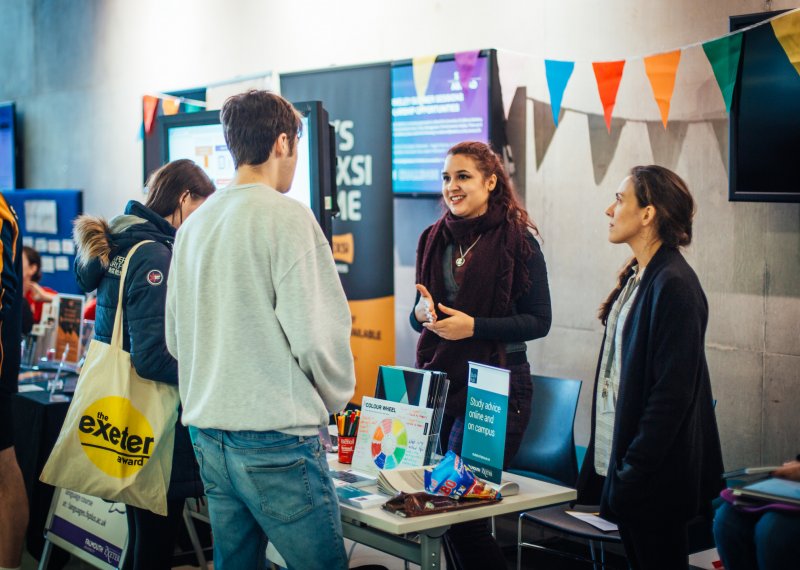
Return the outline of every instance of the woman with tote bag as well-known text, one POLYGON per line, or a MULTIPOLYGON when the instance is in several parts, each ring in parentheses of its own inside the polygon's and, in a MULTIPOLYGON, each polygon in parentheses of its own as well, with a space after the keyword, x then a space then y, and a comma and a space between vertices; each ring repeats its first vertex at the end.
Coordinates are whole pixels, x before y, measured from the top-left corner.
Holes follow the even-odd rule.
MULTIPOLYGON (((141 378, 176 386, 178 381, 177 361, 167 352, 164 336, 164 316, 167 278, 176 231, 189 215, 215 191, 215 187, 202 169, 190 160, 177 160, 164 166, 152 174, 147 184, 149 190, 145 206, 133 200, 128 203, 124 214, 109 221, 85 215, 75 221, 75 239, 79 250, 75 270, 79 285, 87 292, 97 289, 95 340, 110 344, 120 291, 122 267, 131 250, 142 242, 129 260, 121 297, 123 348, 130 356, 132 366, 141 378)), ((128 568, 155 570, 170 568, 176 534, 179 529, 185 498, 202 496, 203 490, 187 429, 176 422, 172 470, 167 493, 167 516, 160 516, 143 507, 127 506, 129 529, 128 568)), ((140 443, 129 436, 128 447, 147 444, 146 439, 140 443)))

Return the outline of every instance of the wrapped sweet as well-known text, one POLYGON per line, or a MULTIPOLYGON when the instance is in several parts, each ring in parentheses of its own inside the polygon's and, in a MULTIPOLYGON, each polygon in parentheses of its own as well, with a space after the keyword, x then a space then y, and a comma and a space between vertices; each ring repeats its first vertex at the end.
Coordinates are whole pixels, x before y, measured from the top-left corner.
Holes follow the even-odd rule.
POLYGON ((425 490, 430 493, 448 496, 454 499, 471 498, 501 500, 500 492, 484 481, 478 478, 456 453, 451 450, 444 457, 440 463, 430 468, 425 469, 424 474, 425 490))

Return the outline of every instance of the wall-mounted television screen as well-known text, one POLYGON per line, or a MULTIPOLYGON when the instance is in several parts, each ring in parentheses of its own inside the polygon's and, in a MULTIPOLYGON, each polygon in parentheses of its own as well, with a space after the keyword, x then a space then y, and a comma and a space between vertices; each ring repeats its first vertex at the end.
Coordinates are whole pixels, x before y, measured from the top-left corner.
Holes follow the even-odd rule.
MULTIPOLYGON (((286 195, 303 203, 313 211, 327 238, 331 238, 331 196, 336 193, 332 189, 335 183, 331 175, 331 154, 334 150, 329 127, 327 113, 319 102, 293 103, 302 115, 302 135, 298 144, 298 159, 293 183, 286 195)), ((235 171, 234 163, 225 141, 218 110, 201 112, 178 114, 161 118, 161 127, 163 131, 163 163, 183 158, 191 159, 207 173, 218 189, 227 186, 232 181, 235 171)))
POLYGON ((17 175, 16 119, 15 108, 14 102, 4 102, 0 104, 0 190, 16 189, 18 184, 17 175))
POLYGON ((415 85, 412 62, 408 60, 394 63, 391 70, 392 154, 392 177, 393 191, 397 195, 439 196, 441 191, 441 169, 447 150, 456 143, 466 140, 495 141, 493 119, 493 103, 499 94, 493 86, 496 73, 494 50, 481 51, 465 91, 462 87, 458 67, 453 55, 439 56, 434 64, 425 94, 418 97, 415 85))
MULTIPOLYGON (((800 75, 791 63, 775 36, 771 25, 765 24, 744 32, 738 79, 734 90, 730 114, 729 201, 800 202, 800 183, 796 163, 797 150, 800 146, 800 75)), ((736 31, 782 13, 780 11, 730 17, 730 30, 736 31)))

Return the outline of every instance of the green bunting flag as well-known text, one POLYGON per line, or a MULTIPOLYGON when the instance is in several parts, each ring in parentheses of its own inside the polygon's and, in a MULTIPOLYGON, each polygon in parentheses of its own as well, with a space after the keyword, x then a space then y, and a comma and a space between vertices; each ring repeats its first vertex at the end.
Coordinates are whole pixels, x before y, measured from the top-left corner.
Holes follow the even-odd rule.
POLYGON ((726 111, 730 112, 731 103, 733 91, 737 78, 742 42, 742 33, 722 37, 702 44, 703 49, 712 67, 717 82, 721 91, 726 107, 726 111))

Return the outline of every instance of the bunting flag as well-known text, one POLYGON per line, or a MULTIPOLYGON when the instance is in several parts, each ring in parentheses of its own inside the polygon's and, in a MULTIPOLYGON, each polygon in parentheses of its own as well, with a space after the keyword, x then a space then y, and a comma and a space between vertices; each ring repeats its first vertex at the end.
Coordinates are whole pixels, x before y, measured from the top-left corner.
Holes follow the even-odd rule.
POLYGON ((550 95, 552 113, 555 126, 558 126, 558 119, 561 107, 562 99, 568 82, 574 69, 574 62, 570 61, 545 60, 545 64, 546 78, 550 95))
POLYGON ((463 91, 467 92, 469 83, 473 75, 476 62, 480 53, 480 50, 474 50, 472 51, 468 51, 455 53, 454 57, 457 69, 459 73, 459 80, 463 91))
POLYGON ((710 63, 716 80, 724 100, 727 112, 729 113, 734 89, 737 78, 739 63, 741 52, 743 33, 738 33, 733 35, 723 37, 703 43, 702 46, 706 56, 710 63))
POLYGON ((534 142, 535 150, 535 162, 537 171, 541 168, 548 149, 556 131, 556 127, 554 123, 549 120, 552 115, 551 106, 543 102, 533 99, 534 142))
POLYGON ((180 105, 180 99, 164 98, 162 101, 162 107, 164 115, 170 116, 175 114, 178 112, 180 105))
POLYGON ((800 11, 796 11, 771 21, 773 31, 777 39, 783 48, 789 60, 800 74, 800 11))
POLYGON ((643 58, 644 60, 645 70, 651 85, 654 97, 659 108, 663 125, 666 130, 667 124, 671 100, 674 90, 676 75, 681 56, 681 49, 673 51, 643 58))
POLYGON ((475 90, 469 88, 470 81, 472 80, 476 63, 481 50, 475 50, 473 51, 468 51, 455 53, 454 58, 459 75, 459 80, 465 100, 465 104, 469 106, 474 95, 475 90))
POLYGON ((143 112, 145 133, 150 134, 155 116, 158 103, 158 98, 150 95, 145 95, 143 98, 143 112))
POLYGON ((524 72, 526 63, 531 57, 519 53, 505 50, 497 50, 497 58, 498 72, 504 115, 507 118, 517 91, 518 87, 525 83, 524 76, 524 72))
POLYGON ((613 119, 612 124, 613 128, 609 128, 607 133, 602 132, 605 120, 601 115, 590 113, 587 118, 592 165, 596 187, 601 185, 614 159, 621 136, 622 129, 628 122, 623 119, 613 119))
POLYGON ((188 103, 184 103, 184 112, 187 113, 193 113, 198 112, 203 110, 203 107, 196 105, 188 103))
POLYGON ((413 58, 412 61, 412 66, 415 89, 416 89, 417 97, 421 99, 426 94, 430 78, 437 55, 429 55, 413 58))
POLYGON ((653 163, 674 170, 676 169, 685 138, 689 123, 688 121, 678 120, 672 120, 668 130, 663 128, 661 122, 657 121, 646 121, 647 131, 651 149, 653 154, 653 163))
POLYGON ((625 60, 605 62, 594 62, 592 63, 598 87, 599 95, 603 106, 605 121, 608 133, 611 134, 611 120, 613 111, 616 101, 616 97, 623 72, 625 60))

